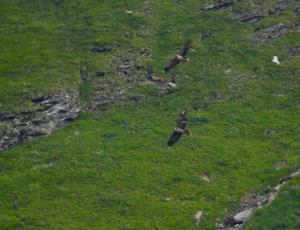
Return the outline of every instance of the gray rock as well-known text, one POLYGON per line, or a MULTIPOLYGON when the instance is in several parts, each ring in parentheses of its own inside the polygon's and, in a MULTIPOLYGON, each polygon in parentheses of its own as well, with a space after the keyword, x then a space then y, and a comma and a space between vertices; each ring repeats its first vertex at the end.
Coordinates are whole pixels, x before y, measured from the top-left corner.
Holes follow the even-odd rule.
POLYGON ((264 17, 264 16, 257 14, 259 15, 255 14, 246 14, 241 16, 240 16, 239 20, 242 22, 252 23, 257 21, 264 17))
POLYGON ((173 88, 176 88, 177 86, 175 83, 169 82, 168 85, 169 86, 173 88))
POLYGON ((250 208, 251 209, 247 209, 242 211, 238 213, 234 216, 234 220, 235 224, 240 224, 245 222, 251 215, 253 210, 250 208))
POLYGON ((194 216, 196 220, 196 224, 200 224, 201 217, 202 215, 202 211, 200 210, 198 210, 194 216))
POLYGON ((281 161, 277 161, 274 165, 274 167, 277 171, 278 170, 286 166, 288 162, 285 160, 279 160, 281 161))
POLYGON ((105 76, 106 73, 105 72, 100 70, 96 70, 95 73, 95 75, 96 77, 105 76))
POLYGON ((274 189, 275 191, 279 191, 281 187, 281 185, 277 185, 274 189))
POLYGON ((61 127, 68 121, 75 119, 79 114, 81 109, 79 105, 75 96, 70 94, 66 92, 59 92, 37 97, 32 99, 33 102, 36 103, 37 109, 30 111, 25 111, 8 116, 16 118, 8 124, 5 129, 0 131, 0 152, 20 142, 24 141, 30 137, 33 137, 50 133, 55 130, 61 127))
POLYGON ((295 58, 293 57, 300 58, 300 48, 289 48, 287 49, 286 49, 288 53, 290 58, 295 58))
POLYGON ((258 31, 254 34, 253 34, 252 38, 257 40, 266 41, 270 41, 279 37, 287 33, 288 31, 288 26, 282 23, 278 23, 278 24, 270 26, 270 27, 265 28, 258 31))
POLYGON ((90 50, 93 52, 97 52, 101 53, 105 52, 109 52, 113 49, 112 48, 111 46, 104 45, 106 46, 95 46, 90 50))
POLYGON ((222 1, 224 2, 219 1, 207 6, 202 9, 203 11, 218 10, 225 8, 229 8, 227 7, 233 6, 233 4, 237 1, 233 0, 228 0, 230 1, 222 1))
POLYGON ((294 12, 296 12, 294 13, 298 16, 300 16, 300 7, 297 7, 294 12))
POLYGON ((210 179, 208 175, 204 174, 202 175, 202 179, 209 183, 210 183, 211 180, 210 179))

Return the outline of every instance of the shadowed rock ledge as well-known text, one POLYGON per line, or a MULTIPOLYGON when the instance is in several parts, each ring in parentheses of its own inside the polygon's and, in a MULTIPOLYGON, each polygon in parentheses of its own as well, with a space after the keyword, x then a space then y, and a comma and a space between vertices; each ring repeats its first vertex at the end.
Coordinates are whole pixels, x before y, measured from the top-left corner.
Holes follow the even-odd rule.
POLYGON ((77 101, 77 96, 63 91, 56 93, 51 93, 33 98, 32 102, 36 105, 34 109, 24 111, 16 113, 4 114, 0 114, 0 152, 18 143, 26 140, 31 137, 48 134, 64 125, 68 121, 75 119, 79 114, 81 110, 79 103, 77 101))

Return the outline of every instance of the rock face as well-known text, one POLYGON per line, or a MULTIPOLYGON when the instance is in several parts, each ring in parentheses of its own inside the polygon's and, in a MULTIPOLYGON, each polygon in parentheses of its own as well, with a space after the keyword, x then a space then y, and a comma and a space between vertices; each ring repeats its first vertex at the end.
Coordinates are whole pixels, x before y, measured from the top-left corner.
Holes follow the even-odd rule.
POLYGON ((230 7, 230 6, 234 6, 232 5, 237 1, 235 0, 228 0, 226 1, 218 1, 212 4, 207 6, 202 9, 203 11, 218 10, 230 7))
POLYGON ((238 9, 234 10, 237 15, 238 15, 238 19, 242 22, 252 23, 266 17, 273 15, 280 15, 283 11, 287 9, 292 0, 283 0, 278 2, 274 1, 274 3, 273 4, 265 5, 261 2, 257 1, 251 2, 249 0, 249 6, 242 10, 238 9))
POLYGON ((288 26, 282 23, 278 23, 278 24, 273 25, 269 27, 262 29, 258 31, 254 34, 253 34, 252 38, 258 40, 264 41, 267 42, 277 38, 287 33, 288 31, 288 26))
POLYGON ((289 48, 287 49, 286 49, 288 53, 290 58, 295 58, 293 57, 300 58, 300 48, 289 48))
MULTIPOLYGON (((207 6, 200 9, 203 11, 217 11, 229 8, 235 13, 237 19, 241 22, 248 23, 252 23, 257 21, 263 18, 273 15, 280 15, 283 11, 287 9, 289 5, 294 0, 283 0, 265 3, 262 1, 244 1, 242 6, 247 6, 242 8, 235 3, 242 2, 239 0, 217 0, 212 4, 207 6)), ((300 14, 298 7, 295 11, 296 16, 300 14)))
POLYGON ((79 114, 80 110, 80 106, 77 101, 74 95, 72 95, 66 92, 60 92, 58 93, 53 93, 34 98, 33 97, 32 101, 36 106, 36 108, 29 111, 25 111, 17 113, 11 114, 0 114, 0 122, 4 124, 0 130, 0 152, 10 147, 31 137, 47 134, 61 127, 68 121, 75 119, 79 114))

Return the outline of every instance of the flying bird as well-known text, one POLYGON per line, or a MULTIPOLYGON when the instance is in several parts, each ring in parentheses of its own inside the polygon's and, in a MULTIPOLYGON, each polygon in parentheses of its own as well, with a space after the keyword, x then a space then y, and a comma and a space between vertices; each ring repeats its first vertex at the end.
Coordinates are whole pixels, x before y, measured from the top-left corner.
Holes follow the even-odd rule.
POLYGON ((185 110, 183 110, 180 114, 177 124, 176 128, 175 128, 173 133, 169 139, 168 142, 168 146, 173 146, 180 138, 183 134, 189 135, 189 131, 186 129, 187 123, 187 111, 185 110))
POLYGON ((167 72, 176 66, 181 62, 186 62, 190 60, 186 57, 186 56, 188 52, 191 47, 192 42, 190 39, 186 41, 184 46, 180 54, 177 54, 171 61, 164 69, 165 72, 167 72))

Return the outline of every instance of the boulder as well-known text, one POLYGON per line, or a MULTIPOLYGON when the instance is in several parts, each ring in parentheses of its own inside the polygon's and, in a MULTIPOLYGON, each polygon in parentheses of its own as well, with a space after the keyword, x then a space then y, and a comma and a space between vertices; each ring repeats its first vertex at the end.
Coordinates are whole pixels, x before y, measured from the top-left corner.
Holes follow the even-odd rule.
POLYGON ((105 76, 106 73, 105 72, 100 70, 96 70, 95 73, 95 75, 96 77, 105 76))
POLYGON ((106 46, 94 46, 91 50, 91 52, 96 52, 100 53, 109 52, 113 49, 112 48, 111 46, 104 45, 106 46))
POLYGON ((242 211, 238 213, 234 216, 234 220, 235 224, 240 224, 245 222, 251 215, 253 210, 250 208, 251 209, 247 209, 242 211))
POLYGON ((194 216, 196 220, 196 224, 200 224, 201 217, 203 213, 202 212, 201 210, 198 210, 194 216))

